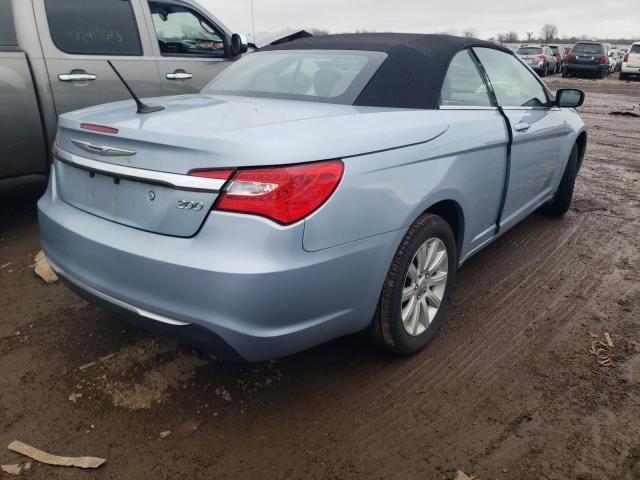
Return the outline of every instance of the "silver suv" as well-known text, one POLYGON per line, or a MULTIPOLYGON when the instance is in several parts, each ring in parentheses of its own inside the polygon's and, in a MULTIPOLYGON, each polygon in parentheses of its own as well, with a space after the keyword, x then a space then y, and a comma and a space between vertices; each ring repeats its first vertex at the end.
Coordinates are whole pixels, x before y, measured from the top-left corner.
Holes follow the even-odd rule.
POLYGON ((522 45, 517 51, 518 56, 542 77, 556 72, 557 68, 557 59, 552 50, 547 46, 531 45, 522 45))

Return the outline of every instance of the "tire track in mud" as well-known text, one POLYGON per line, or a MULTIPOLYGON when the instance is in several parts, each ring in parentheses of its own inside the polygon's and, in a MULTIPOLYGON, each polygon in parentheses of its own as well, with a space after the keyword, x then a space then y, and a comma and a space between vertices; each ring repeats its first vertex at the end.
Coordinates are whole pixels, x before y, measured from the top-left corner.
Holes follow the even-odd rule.
MULTIPOLYGON (((355 456, 360 464, 384 447, 387 455, 404 453, 404 458, 411 457, 411 447, 427 435, 443 431, 452 420, 449 416, 431 418, 430 413, 446 411, 452 399, 468 390, 479 400, 466 405, 457 414, 468 414, 478 409, 483 399, 491 395, 501 378, 500 367, 511 358, 528 358, 546 338, 535 338, 536 327, 540 324, 565 320, 580 314, 584 305, 574 297, 588 298, 596 293, 603 280, 592 273, 594 269, 606 269, 609 262, 592 254, 603 244, 607 251, 623 252, 624 241, 616 232, 625 220, 622 216, 617 221, 604 223, 596 221, 604 206, 597 206, 583 215, 570 214, 570 221, 547 223, 542 219, 529 221, 503 237, 491 251, 480 254, 490 257, 477 260, 482 264, 491 263, 492 271, 509 272, 493 288, 493 295, 479 299, 477 278, 468 283, 463 269, 459 278, 462 285, 455 293, 454 307, 461 307, 455 316, 474 317, 473 312, 477 307, 499 312, 488 321, 476 320, 481 329, 479 338, 467 329, 466 336, 474 336, 471 349, 463 339, 446 339, 457 345, 451 352, 424 352, 424 360, 414 362, 404 371, 402 381, 391 381, 384 375, 365 379, 357 385, 358 394, 349 399, 355 403, 364 402, 383 386, 386 392, 385 404, 393 404, 370 423, 365 423, 348 434, 349 444, 358 445, 356 452, 350 450, 341 460, 345 462, 355 456), (536 257, 529 257, 513 271, 512 266, 521 252, 529 252, 534 249, 538 252, 536 257), (544 292, 547 306, 542 312, 538 308, 540 301, 535 292, 544 292), (406 424, 417 420, 423 430, 418 433, 406 424), (425 403, 424 397, 416 392, 431 393, 425 403), (554 228, 563 230, 554 236, 554 228), (462 304, 471 299, 467 307, 462 304)), ((402 472, 397 465, 388 470, 381 464, 374 470, 381 474, 397 475, 402 472)), ((480 265, 481 271, 488 265, 480 265)), ((414 455, 420 458, 423 452, 414 455)))
MULTIPOLYGON (((490 378, 497 378, 496 368, 515 350, 520 348, 529 338, 521 333, 541 321, 548 314, 533 316, 531 321, 526 322, 530 312, 539 304, 538 299, 528 293, 539 291, 546 282, 564 278, 564 271, 555 272, 556 277, 539 275, 540 271, 546 268, 557 259, 553 257, 551 262, 547 262, 524 276, 521 282, 511 289, 507 297, 496 302, 495 308, 500 309, 503 303, 508 307, 482 325, 481 335, 476 341, 473 350, 458 348, 454 354, 447 357, 449 361, 446 367, 442 366, 416 383, 394 392, 398 398, 406 399, 377 420, 384 424, 391 416, 398 419, 394 422, 388 422, 385 428, 379 429, 377 425, 370 426, 372 432, 361 440, 363 445, 374 450, 383 442, 389 441, 389 436, 396 428, 402 417, 398 412, 404 412, 405 416, 414 416, 417 411, 423 412, 428 411, 438 412, 445 407, 449 400, 447 396, 433 397, 425 403, 422 398, 415 398, 415 390, 439 392, 448 383, 465 384, 477 395, 482 395, 483 390, 490 390, 493 386, 490 378), (514 321, 519 311, 523 312, 522 318, 514 321), (445 367, 449 370, 448 374, 441 376, 445 367), (532 277, 539 277, 537 282, 530 282, 532 277), (474 388, 468 385, 471 381, 474 388)), ((592 291, 597 287, 597 281, 585 282, 589 277, 586 265, 581 271, 574 274, 582 288, 592 291)), ((403 438, 407 436, 407 432, 393 439, 393 444, 401 443, 403 438)), ((559 290, 551 299, 556 300, 565 294, 563 290, 559 290)), ((419 369, 413 372, 414 376, 419 373, 419 369)))

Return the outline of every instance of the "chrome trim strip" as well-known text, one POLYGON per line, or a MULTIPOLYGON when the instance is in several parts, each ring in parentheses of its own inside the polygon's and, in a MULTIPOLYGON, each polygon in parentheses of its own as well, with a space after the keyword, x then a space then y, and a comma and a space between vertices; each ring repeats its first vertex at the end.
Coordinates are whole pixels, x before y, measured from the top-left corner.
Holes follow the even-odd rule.
POLYGON ((438 108, 441 110, 491 110, 496 111, 499 107, 489 106, 476 106, 456 105, 440 105, 438 108))
POLYGON ((60 161, 81 169, 104 174, 110 176, 140 181, 144 183, 159 184, 179 190, 218 193, 222 188, 227 180, 214 179, 157 171, 143 169, 114 164, 90 159, 73 154, 60 149, 59 147, 55 147, 53 152, 55 158, 60 161))
POLYGON ((94 145, 89 142, 85 142, 75 139, 71 139, 72 143, 78 147, 90 153, 97 154, 103 156, 132 156, 138 153, 134 150, 130 150, 107 146, 102 146, 94 145))
POLYGON ((183 322, 171 319, 167 317, 144 310, 110 296, 97 290, 74 278, 68 274, 48 259, 49 264, 58 276, 62 277, 72 283, 79 288, 86 291, 102 300, 117 306, 147 319, 169 325, 182 327, 192 325, 189 323, 183 322))

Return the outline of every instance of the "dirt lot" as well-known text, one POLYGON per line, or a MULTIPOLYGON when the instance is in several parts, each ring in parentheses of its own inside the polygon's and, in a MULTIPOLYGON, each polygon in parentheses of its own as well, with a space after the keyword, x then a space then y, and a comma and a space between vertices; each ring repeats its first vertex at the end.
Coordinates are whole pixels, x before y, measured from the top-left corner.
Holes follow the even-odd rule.
POLYGON ((283 360, 255 365, 226 364, 131 328, 79 299, 60 284, 47 285, 35 277, 30 266, 39 247, 34 203, 45 185, 37 178, 0 183, 0 464, 25 461, 4 447, 14 438, 60 455, 97 455, 109 460, 98 470, 86 471, 35 464, 21 477, 42 479, 313 478, 452 478, 458 469, 485 479, 639 479, 640 467, 640 117, 609 115, 613 111, 640 107, 640 82, 551 79, 547 80, 552 89, 576 84, 587 91, 588 101, 581 111, 590 129, 590 143, 572 209, 562 221, 535 214, 461 268, 448 323, 426 350, 413 358, 398 360, 371 351, 358 337, 346 338, 283 360), (611 355, 611 365, 602 366, 591 352, 593 340, 609 331, 615 347, 601 350, 601 360, 611 355))

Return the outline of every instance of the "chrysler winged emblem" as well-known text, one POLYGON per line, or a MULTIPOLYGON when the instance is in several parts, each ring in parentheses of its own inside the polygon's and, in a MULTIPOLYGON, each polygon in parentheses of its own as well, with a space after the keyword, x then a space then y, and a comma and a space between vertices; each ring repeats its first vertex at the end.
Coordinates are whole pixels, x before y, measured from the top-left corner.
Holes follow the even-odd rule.
POLYGON ((102 145, 94 145, 90 143, 77 140, 72 140, 72 143, 78 147, 90 153, 91 153, 103 156, 131 156, 137 153, 135 150, 131 150, 125 149, 102 145))

